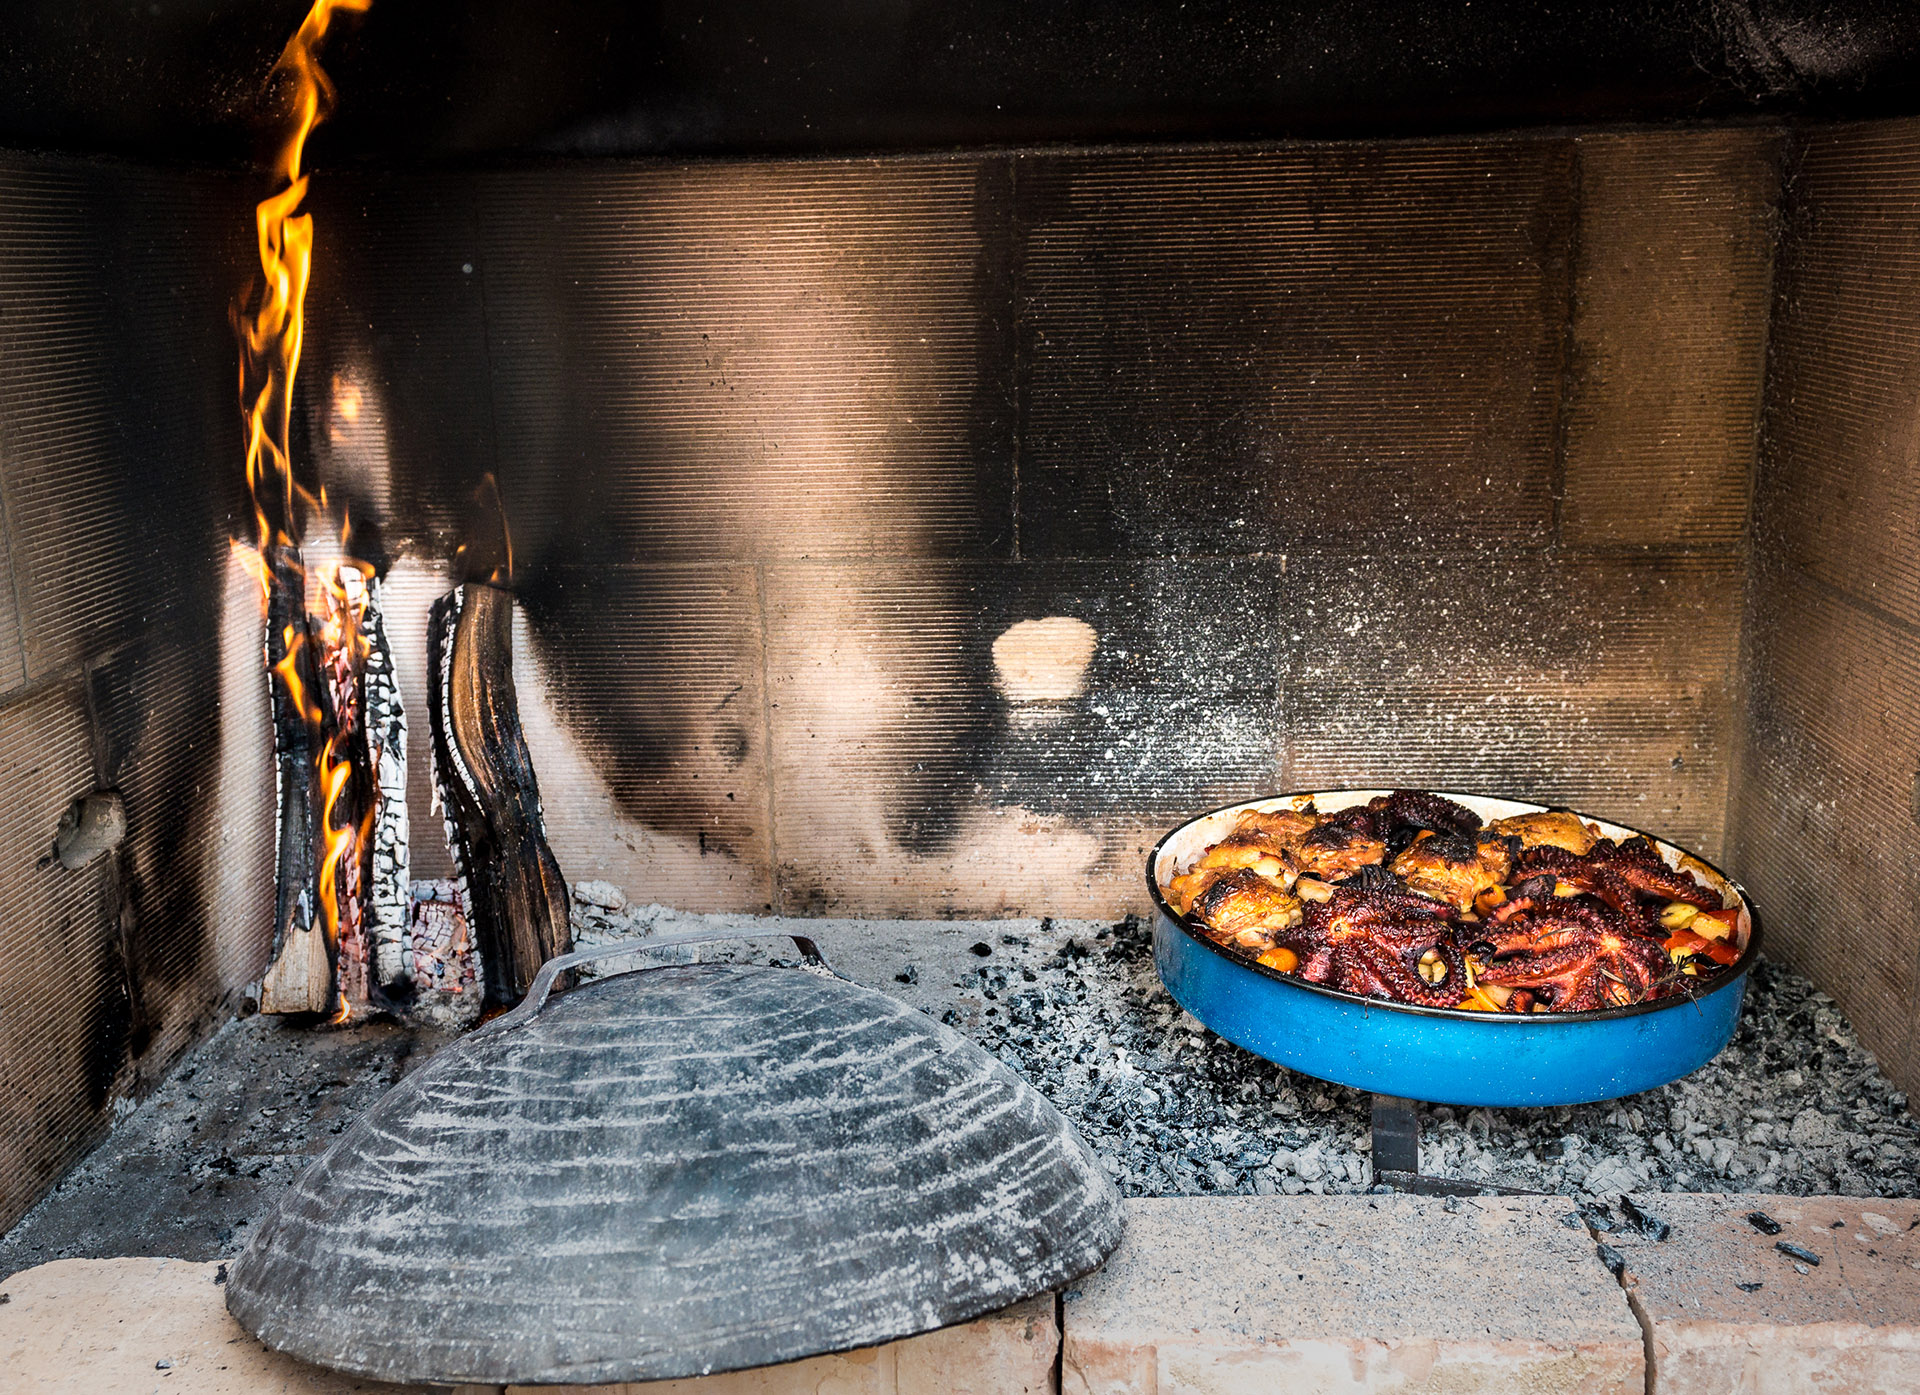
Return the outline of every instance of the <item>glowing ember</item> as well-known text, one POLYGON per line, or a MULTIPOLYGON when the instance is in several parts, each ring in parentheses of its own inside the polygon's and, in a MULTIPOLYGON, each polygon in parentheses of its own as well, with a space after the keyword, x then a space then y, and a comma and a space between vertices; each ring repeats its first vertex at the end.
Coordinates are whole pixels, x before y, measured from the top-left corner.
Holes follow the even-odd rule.
POLYGON ((316 986, 304 989, 307 1005, 327 1004, 338 1017, 369 995, 361 868, 373 802, 353 797, 362 706, 357 691, 367 649, 362 629, 372 568, 352 557, 344 512, 339 521, 338 559, 311 576, 299 558, 308 520, 328 518, 326 494, 307 491, 294 477, 289 442, 294 386, 302 352, 305 302, 314 242, 313 216, 300 211, 309 180, 302 166, 307 138, 332 107, 333 90, 316 57, 336 11, 365 11, 371 0, 317 0, 281 56, 273 73, 287 107, 287 128, 275 164, 283 186, 256 207, 256 226, 261 276, 234 305, 233 322, 240 341, 240 390, 246 438, 246 472, 256 531, 252 546, 236 543, 235 550, 261 586, 263 615, 275 615, 276 591, 290 591, 276 613, 295 618, 269 633, 267 660, 278 697, 310 732, 319 794, 318 920, 281 929, 321 933, 334 966, 334 985, 321 997, 316 986))

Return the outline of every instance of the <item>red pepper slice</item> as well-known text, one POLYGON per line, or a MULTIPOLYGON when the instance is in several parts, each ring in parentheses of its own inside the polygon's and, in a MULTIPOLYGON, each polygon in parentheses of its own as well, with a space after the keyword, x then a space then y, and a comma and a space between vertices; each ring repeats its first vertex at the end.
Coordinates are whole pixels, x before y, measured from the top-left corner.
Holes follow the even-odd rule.
POLYGON ((1723 966, 1732 964, 1738 959, 1738 952, 1732 946, 1708 939, 1689 930, 1682 930, 1676 932, 1663 942, 1663 949, 1690 954, 1704 954, 1717 964, 1723 966))

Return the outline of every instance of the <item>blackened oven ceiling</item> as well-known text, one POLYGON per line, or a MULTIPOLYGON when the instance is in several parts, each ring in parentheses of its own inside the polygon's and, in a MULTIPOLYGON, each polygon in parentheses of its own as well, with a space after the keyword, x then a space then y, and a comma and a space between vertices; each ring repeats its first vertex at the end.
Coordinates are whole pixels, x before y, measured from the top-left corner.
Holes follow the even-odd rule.
MULTIPOLYGON (((1408 5, 1404 1, 1098 0, 1037 6, 1020 0, 721 0, 543 0, 476 0, 463 4, 378 0, 329 41, 327 66, 350 99, 315 140, 317 163, 449 161, 538 154, 731 154, 1037 143, 1416 134, 1538 124, 1881 114, 1920 111, 1920 26, 1898 0, 1690 0, 1552 4, 1493 0, 1408 5)), ((0 144, 226 164, 256 159, 253 98, 308 0, 16 0, 0 9, 0 144)))

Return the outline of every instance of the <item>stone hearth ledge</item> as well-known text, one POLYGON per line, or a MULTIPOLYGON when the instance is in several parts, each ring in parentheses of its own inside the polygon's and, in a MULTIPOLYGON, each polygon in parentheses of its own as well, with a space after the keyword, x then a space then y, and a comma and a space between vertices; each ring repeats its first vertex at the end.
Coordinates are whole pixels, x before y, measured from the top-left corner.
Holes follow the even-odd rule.
MULTIPOLYGON (((1406 1195, 1178 1198, 1129 1201, 1129 1236, 1107 1267, 1063 1295, 1063 1331, 1045 1297, 958 1328, 859 1352, 699 1380, 623 1386, 541 1387, 593 1395, 1036 1395, 1054 1388, 1056 1354, 1063 1395, 1252 1395, 1256 1392, 1550 1392, 1554 1395, 1818 1391, 1920 1395, 1920 1203, 1856 1198, 1663 1194, 1641 1198, 1673 1231, 1665 1242, 1617 1232, 1602 1237, 1625 1261, 1624 1287, 1606 1268, 1586 1227, 1565 1223, 1573 1204, 1562 1197, 1427 1198, 1406 1195), (1781 1238, 1821 1255, 1821 1265, 1802 1265, 1773 1248, 1781 1238), (1759 1209, 1783 1225, 1779 1237, 1761 1235, 1744 1218, 1759 1209)), ((12 1276, 0 1312, 0 1387, 27 1395, 403 1395, 403 1388, 343 1378, 265 1351, 226 1315, 216 1265, 160 1259, 61 1260, 12 1276)), ((497 1395, 493 1387, 463 1387, 459 1395, 497 1395)))
POLYGON ((1045 1395, 1052 1390, 1058 1347, 1054 1299, 1044 1295, 974 1322, 877 1347, 778 1366, 696 1379, 644 1383, 524 1387, 395 1385, 343 1376, 267 1350, 226 1312, 218 1264, 156 1258, 54 1261, 16 1274, 5 1283, 6 1301, 0 1305, 0 1390, 19 1395, 535 1395, 535 1391, 577 1395, 1045 1395))
POLYGON ((1104 1270, 1064 1296, 1063 1395, 1248 1395, 1270 1392, 1514 1391, 1638 1395, 1646 1388, 1643 1334, 1618 1283, 1600 1260, 1588 1231, 1561 1224, 1572 1203, 1552 1197, 1432 1198, 1398 1195, 1148 1199, 1129 1203, 1127 1238, 1104 1270))
POLYGON ((1769 1395, 1808 1392, 1880 1395, 1920 1391, 1920 1203, 1911 1200, 1763 1195, 1669 1194, 1645 1198, 1647 1206, 1672 1226, 1672 1237, 1660 1243, 1638 1235, 1604 1236, 1625 1260, 1625 1283, 1637 1313, 1651 1331, 1659 1395, 1769 1395), (1780 1225, 1778 1235, 1765 1234, 1746 1219, 1756 1211, 1780 1225), (1815 1266, 1776 1248, 1784 1241, 1821 1257, 1815 1266))

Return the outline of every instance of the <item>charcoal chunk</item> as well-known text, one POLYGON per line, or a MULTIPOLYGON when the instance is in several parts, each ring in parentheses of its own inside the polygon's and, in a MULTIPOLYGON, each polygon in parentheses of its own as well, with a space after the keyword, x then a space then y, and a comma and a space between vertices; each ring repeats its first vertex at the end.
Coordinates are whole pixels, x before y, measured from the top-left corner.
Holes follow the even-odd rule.
POLYGON ((1670 1237, 1672 1228, 1668 1222, 1636 1205, 1631 1198, 1623 1195, 1619 1200, 1620 1209, 1628 1221, 1643 1234, 1656 1241, 1664 1241, 1670 1237))

